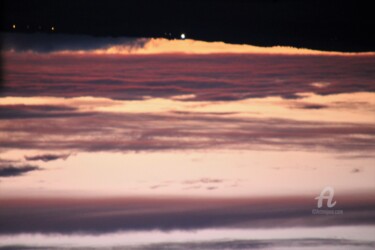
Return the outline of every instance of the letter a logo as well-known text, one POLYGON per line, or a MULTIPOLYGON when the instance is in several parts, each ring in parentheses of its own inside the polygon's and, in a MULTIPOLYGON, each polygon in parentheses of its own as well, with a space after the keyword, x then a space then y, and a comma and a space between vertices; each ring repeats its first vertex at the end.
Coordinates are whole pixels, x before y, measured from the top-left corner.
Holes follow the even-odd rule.
POLYGON ((327 207, 330 208, 334 207, 336 205, 336 201, 332 202, 333 200, 334 193, 334 189, 331 187, 325 187, 321 192, 319 196, 315 197, 316 200, 318 200, 317 207, 320 208, 323 206, 323 200, 327 199, 327 207))

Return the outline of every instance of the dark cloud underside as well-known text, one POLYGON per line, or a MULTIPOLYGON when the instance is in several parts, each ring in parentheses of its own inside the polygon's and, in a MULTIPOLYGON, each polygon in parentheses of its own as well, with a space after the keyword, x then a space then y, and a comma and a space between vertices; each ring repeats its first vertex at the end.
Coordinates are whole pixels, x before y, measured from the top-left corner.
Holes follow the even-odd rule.
POLYGON ((90 115, 90 113, 86 112, 85 113, 81 112, 77 112, 76 113, 77 109, 73 107, 52 105, 0 105, 0 120, 24 119, 28 119, 55 118, 60 118, 77 116, 81 116, 90 115))
POLYGON ((69 156, 69 154, 43 154, 41 155, 25 156, 25 160, 30 161, 43 161, 45 162, 52 161, 60 159, 64 159, 64 160, 68 158, 69 156))
POLYGON ((29 165, 25 165, 19 166, 8 164, 3 164, 5 165, 0 165, 0 177, 11 177, 20 176, 32 171, 39 170, 40 170, 40 168, 36 166, 29 165))
POLYGON ((310 227, 319 227, 339 225, 375 225, 375 205, 373 200, 364 194, 354 197, 339 197, 340 203, 335 209, 344 209, 344 214, 336 216, 312 215, 312 209, 316 208, 315 200, 311 197, 304 198, 298 197, 288 197, 253 199, 159 198, 90 199, 24 199, 16 199, 2 200, 0 204, 0 233, 66 233, 70 234, 76 232, 97 233, 112 232, 120 230, 151 230, 155 229, 166 230, 180 229, 185 230, 211 228, 266 228, 299 226, 310 227), (18 209, 14 211, 14 205, 17 205, 18 209))

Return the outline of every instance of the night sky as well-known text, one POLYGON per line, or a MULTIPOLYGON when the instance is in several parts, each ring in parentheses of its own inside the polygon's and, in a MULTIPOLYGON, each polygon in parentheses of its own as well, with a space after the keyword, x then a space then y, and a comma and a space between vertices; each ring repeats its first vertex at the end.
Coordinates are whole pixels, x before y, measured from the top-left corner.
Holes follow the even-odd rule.
POLYGON ((186 33, 189 38, 197 40, 212 41, 223 41, 228 43, 247 44, 266 46, 281 45, 333 51, 374 51, 375 45, 374 20, 370 1, 329 1, 319 0, 313 1, 273 0, 243 1, 237 0, 169 1, 165 0, 157 1, 121 1, 117 0, 101 1, 85 0, 67 1, 30 0, 26 1, 18 0, 7 0, 2 2, 2 14, 1 31, 34 32, 50 32, 76 34, 87 34, 99 36, 122 36, 179 38, 181 33, 186 33), (12 28, 16 23, 16 29, 12 28))

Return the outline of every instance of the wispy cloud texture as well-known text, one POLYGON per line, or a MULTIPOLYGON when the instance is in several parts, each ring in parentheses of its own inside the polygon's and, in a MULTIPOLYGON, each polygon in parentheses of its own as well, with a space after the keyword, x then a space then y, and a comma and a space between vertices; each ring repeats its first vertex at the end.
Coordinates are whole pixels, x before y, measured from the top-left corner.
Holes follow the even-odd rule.
POLYGON ((14 123, 10 120, 1 122, 0 127, 6 136, 0 136, 1 148, 6 149, 25 149, 87 151, 154 151, 220 148, 271 150, 326 150, 342 152, 372 152, 375 148, 373 142, 375 134, 374 126, 370 124, 310 122, 283 119, 257 118, 225 117, 203 114, 149 114, 109 113, 96 112, 86 116, 76 115, 74 119, 56 118, 53 114, 50 119, 30 119, 26 117, 14 123))
POLYGON ((70 155, 68 154, 43 154, 41 155, 25 156, 25 160, 30 161, 43 161, 45 162, 52 161, 60 159, 66 160, 70 155))

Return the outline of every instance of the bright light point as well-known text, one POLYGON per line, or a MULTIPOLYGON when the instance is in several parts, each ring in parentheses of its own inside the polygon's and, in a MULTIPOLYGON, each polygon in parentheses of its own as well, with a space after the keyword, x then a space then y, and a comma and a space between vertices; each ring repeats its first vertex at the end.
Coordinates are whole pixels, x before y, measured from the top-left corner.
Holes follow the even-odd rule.
POLYGON ((323 88, 328 86, 331 84, 328 82, 316 82, 309 84, 317 88, 323 88))
POLYGON ((185 34, 183 32, 180 37, 182 38, 180 39, 185 39, 185 34))
POLYGON ((56 29, 52 26, 51 29, 53 31, 56 29))
POLYGON ((16 27, 15 23, 14 25, 13 23, 12 28, 15 29, 16 27))

